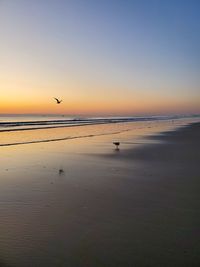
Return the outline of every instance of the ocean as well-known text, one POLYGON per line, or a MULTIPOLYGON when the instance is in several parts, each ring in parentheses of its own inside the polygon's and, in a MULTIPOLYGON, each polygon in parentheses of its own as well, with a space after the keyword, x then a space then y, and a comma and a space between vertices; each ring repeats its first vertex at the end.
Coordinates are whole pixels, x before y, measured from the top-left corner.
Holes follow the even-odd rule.
POLYGON ((199 116, 180 116, 176 115, 170 116, 159 116, 127 117, 72 117, 61 115, 0 115, 0 146, 5 146, 25 144, 46 142, 66 140, 70 139, 97 136, 101 135, 114 134, 129 130, 142 123, 143 127, 149 127, 149 123, 170 122, 176 124, 183 121, 188 120, 194 121, 199 116), (103 127, 88 127, 91 126, 96 126, 98 125, 103 127))

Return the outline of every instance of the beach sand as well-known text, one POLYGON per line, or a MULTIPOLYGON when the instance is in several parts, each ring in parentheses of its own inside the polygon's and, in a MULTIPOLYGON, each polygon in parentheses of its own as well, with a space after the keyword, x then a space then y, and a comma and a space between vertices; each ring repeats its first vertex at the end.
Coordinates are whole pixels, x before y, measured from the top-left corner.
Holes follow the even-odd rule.
MULTIPOLYGON (((0 209, 0 267, 55 267, 59 266, 74 267, 119 267, 133 266, 138 267, 173 267, 182 266, 193 267, 200 266, 200 240, 199 236, 200 216, 200 203, 199 199, 200 185, 200 123, 194 123, 157 134, 149 134, 146 138, 135 141, 126 148, 122 141, 119 152, 105 145, 105 140, 98 142, 95 138, 89 139, 90 147, 96 144, 96 151, 87 148, 88 142, 73 140, 69 143, 63 142, 44 144, 38 144, 15 147, 2 148, 1 152, 0 209)), ((106 140, 110 143, 114 136, 106 140)))

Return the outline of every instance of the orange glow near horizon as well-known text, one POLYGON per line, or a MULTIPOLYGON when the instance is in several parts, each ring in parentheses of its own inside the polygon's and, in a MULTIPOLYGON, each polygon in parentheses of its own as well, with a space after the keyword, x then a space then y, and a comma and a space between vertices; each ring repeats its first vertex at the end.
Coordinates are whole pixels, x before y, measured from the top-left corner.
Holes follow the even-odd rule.
POLYGON ((19 96, 10 97, 4 95, 0 100, 0 114, 46 114, 87 115, 92 115, 96 116, 101 115, 122 115, 126 116, 130 115, 157 114, 177 114, 184 113, 182 114, 191 113, 198 113, 199 109, 198 100, 189 101, 185 101, 169 99, 162 99, 162 97, 158 98, 155 100, 150 96, 146 99, 139 97, 134 99, 126 97, 111 100, 112 96, 105 99, 102 98, 100 99, 90 97, 89 101, 86 97, 77 99, 74 97, 70 99, 66 97, 62 97, 63 101, 59 106, 52 97, 46 98, 48 97, 38 97, 34 96, 30 97, 26 96, 23 97, 19 96))

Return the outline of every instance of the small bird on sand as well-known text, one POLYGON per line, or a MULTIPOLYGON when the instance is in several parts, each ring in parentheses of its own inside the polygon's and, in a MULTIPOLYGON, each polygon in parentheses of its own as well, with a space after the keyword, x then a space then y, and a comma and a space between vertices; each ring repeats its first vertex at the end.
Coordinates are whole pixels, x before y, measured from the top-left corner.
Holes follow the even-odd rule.
POLYGON ((61 100, 59 100, 59 99, 54 97, 54 98, 57 102, 57 104, 59 104, 63 101, 61 100))
POLYGON ((117 151, 119 148, 120 142, 113 142, 113 143, 116 147, 117 151))

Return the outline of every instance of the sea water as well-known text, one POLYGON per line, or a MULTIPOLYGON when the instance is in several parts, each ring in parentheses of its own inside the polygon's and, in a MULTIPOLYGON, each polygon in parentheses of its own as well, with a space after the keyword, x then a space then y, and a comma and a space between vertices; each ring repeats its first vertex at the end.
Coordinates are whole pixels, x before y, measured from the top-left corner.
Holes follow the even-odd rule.
POLYGON ((139 126, 148 128, 150 123, 156 125, 161 125, 165 122, 176 125, 190 121, 194 121, 200 118, 197 116, 154 116, 132 117, 71 117, 63 115, 0 115, 0 146, 5 146, 45 142, 58 141, 71 139, 97 136, 102 135, 111 135, 126 131, 133 130, 139 126))

